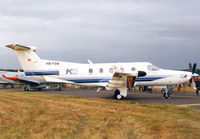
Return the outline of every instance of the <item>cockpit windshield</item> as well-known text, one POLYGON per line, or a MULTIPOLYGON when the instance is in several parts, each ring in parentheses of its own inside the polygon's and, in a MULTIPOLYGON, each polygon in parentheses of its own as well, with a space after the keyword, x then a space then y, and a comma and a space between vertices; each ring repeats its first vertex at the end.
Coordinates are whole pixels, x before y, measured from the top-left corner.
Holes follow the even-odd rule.
POLYGON ((156 71, 160 70, 160 68, 154 65, 148 65, 147 68, 149 71, 156 71))

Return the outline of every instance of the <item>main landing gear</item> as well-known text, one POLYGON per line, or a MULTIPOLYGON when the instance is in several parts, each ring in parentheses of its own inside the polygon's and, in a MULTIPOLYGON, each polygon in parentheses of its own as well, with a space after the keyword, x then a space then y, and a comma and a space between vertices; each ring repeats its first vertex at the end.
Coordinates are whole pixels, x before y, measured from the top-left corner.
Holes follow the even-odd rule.
POLYGON ((165 99, 169 99, 171 94, 173 93, 173 86, 167 86, 167 88, 162 88, 161 91, 163 94, 163 98, 165 99))
POLYGON ((114 96, 114 99, 121 100, 125 99, 123 98, 125 97, 120 94, 120 90, 116 90, 114 93, 113 98, 114 96))
POLYGON ((127 88, 126 87, 122 87, 120 88, 115 90, 114 95, 113 94, 114 99, 121 100, 123 100, 127 95, 127 88))
POLYGON ((63 91, 63 85, 62 84, 58 84, 58 85, 55 91, 63 91))
POLYGON ((25 86, 24 89, 24 91, 30 91, 30 87, 25 86))

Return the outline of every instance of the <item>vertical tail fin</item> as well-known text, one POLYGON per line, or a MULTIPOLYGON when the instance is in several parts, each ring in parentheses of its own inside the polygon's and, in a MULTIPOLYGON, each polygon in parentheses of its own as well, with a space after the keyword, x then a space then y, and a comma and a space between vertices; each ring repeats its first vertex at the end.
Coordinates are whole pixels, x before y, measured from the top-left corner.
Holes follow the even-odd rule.
POLYGON ((41 60, 35 52, 35 49, 36 51, 37 47, 28 46, 24 46, 16 44, 8 44, 10 45, 6 45, 6 47, 13 49, 16 53, 20 62, 21 66, 22 66, 23 70, 36 70, 42 67, 42 63, 41 60))

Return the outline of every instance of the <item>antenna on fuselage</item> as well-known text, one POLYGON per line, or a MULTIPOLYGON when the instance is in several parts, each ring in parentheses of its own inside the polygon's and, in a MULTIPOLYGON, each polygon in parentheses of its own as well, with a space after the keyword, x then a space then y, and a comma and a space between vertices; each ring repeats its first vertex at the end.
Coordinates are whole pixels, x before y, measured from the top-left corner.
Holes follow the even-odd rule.
POLYGON ((90 64, 94 64, 93 63, 92 61, 88 59, 88 63, 90 64))

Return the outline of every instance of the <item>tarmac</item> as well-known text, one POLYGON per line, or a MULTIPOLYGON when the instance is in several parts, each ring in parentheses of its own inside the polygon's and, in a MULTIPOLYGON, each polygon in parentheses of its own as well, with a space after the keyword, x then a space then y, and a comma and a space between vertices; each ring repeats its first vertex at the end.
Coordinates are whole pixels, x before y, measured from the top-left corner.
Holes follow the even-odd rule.
MULTIPOLYGON (((200 95, 196 95, 195 93, 189 92, 173 92, 169 99, 163 99, 163 94, 162 96, 161 92, 146 92, 132 91, 134 92, 129 92, 127 96, 124 101, 128 100, 129 101, 134 101, 140 104, 172 104, 176 105, 185 106, 191 107, 200 110, 200 95)), ((63 91, 55 91, 49 90, 43 91, 41 92, 47 93, 51 93, 58 94, 75 96, 91 98, 98 98, 109 99, 113 99, 113 91, 107 91, 103 90, 99 92, 96 92, 96 90, 80 90, 70 89, 66 89, 63 91)), ((120 99, 119 101, 121 101, 120 99)))
MULTIPOLYGON (((163 99, 163 94, 160 92, 155 91, 151 92, 145 92, 135 91, 131 91, 133 92, 129 92, 127 96, 124 100, 118 100, 121 101, 133 101, 140 104, 169 104, 183 106, 191 107, 196 109, 200 110, 200 95, 196 95, 195 93, 191 92, 173 92, 169 99, 163 99)), ((56 91, 51 89, 40 91, 43 93, 59 94, 66 95, 76 96, 90 98, 95 98, 110 99, 114 99, 113 97, 114 91, 110 91, 102 90, 100 92, 96 92, 96 90, 88 90, 82 89, 78 90, 69 88, 67 88, 62 91, 56 91)), ((10 88, 7 90, 23 90, 21 89, 14 89, 10 88)), ((38 91, 33 91, 36 92, 38 91)))

